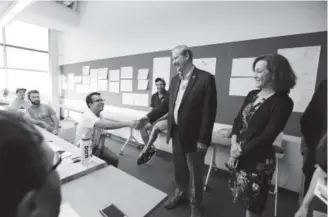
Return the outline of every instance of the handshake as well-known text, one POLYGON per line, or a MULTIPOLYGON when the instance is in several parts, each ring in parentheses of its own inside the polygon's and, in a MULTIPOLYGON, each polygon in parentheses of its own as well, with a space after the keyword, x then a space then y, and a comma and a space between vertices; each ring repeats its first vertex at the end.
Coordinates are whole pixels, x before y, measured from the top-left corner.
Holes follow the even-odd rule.
POLYGON ((130 121, 128 122, 128 126, 137 130, 141 130, 140 129, 145 127, 149 122, 148 117, 145 116, 138 120, 130 121))

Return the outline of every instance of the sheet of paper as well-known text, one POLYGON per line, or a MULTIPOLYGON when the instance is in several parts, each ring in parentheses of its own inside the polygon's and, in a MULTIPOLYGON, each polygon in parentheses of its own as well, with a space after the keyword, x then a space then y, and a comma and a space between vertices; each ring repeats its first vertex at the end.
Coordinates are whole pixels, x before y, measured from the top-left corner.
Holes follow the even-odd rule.
POLYGON ((69 73, 68 76, 68 89, 73 90, 75 89, 75 87, 74 74, 73 73, 69 73))
POLYGON ((315 91, 315 87, 317 76, 318 67, 321 48, 321 46, 311 46, 307 47, 302 47, 279 49, 278 53, 282 55, 288 59, 297 77, 296 85, 291 91, 289 95, 293 100, 294 104, 293 112, 304 112, 309 103, 310 102, 315 91))
POLYGON ((148 94, 134 94, 134 100, 135 98, 134 104, 137 106, 147 107, 149 106, 148 101, 148 94))
POLYGON ((98 74, 97 76, 98 70, 96 69, 91 69, 90 72, 90 91, 93 92, 98 90, 98 76, 97 78, 98 74))
POLYGON ((120 82, 109 82, 109 92, 115 93, 119 93, 120 91, 120 82))
POLYGON ((246 96, 251 90, 256 89, 255 86, 255 81, 253 77, 251 78, 235 78, 231 77, 230 80, 229 95, 238 96, 246 96))
POLYGON ((82 74, 83 76, 87 76, 90 75, 90 66, 83 66, 82 70, 82 74))
POLYGON ((146 80, 138 80, 138 89, 141 90, 147 90, 148 88, 148 82, 150 81, 146 80))
POLYGON ((108 91, 108 80, 98 80, 98 90, 101 91, 108 91))
POLYGON ((109 80, 112 81, 120 81, 120 70, 118 69, 116 70, 109 70, 109 80))
POLYGON ((252 67, 255 57, 250 57, 252 58, 239 58, 233 59, 232 63, 231 74, 232 77, 253 77, 254 73, 252 67))
POLYGON ((74 82, 77 83, 82 83, 82 76, 75 76, 74 78, 74 82))
POLYGON ((149 69, 139 69, 138 72, 138 79, 144 79, 142 80, 148 79, 149 69))
POLYGON ((193 64, 198 68, 202 70, 206 71, 214 75, 216 74, 216 66, 217 58, 201 58, 199 59, 195 59, 193 60, 193 64))
POLYGON ((170 77, 171 61, 171 57, 161 57, 159 58, 154 58, 153 61, 153 76, 152 89, 152 93, 154 93, 157 91, 156 86, 154 80, 159 77, 164 79, 166 83, 166 87, 168 88, 170 83, 170 77))
POLYGON ((132 79, 133 77, 133 67, 121 67, 121 79, 132 79))
POLYGON ((121 85, 121 91, 132 91, 132 80, 121 80, 120 87, 121 85))
POLYGON ((100 68, 96 71, 98 71, 98 79, 105 80, 109 79, 108 78, 108 69, 106 68, 100 68))
POLYGON ((122 104, 127 105, 135 105, 135 101, 134 103, 135 98, 134 94, 128 93, 122 93, 122 104))
POLYGON ((89 93, 90 91, 90 87, 89 85, 81 84, 76 84, 75 86, 76 92, 81 93, 89 93))
POLYGON ((60 210, 59 217, 80 217, 80 215, 78 215, 78 214, 72 207, 68 202, 63 202, 60 207, 60 210))
POLYGON ((89 75, 87 76, 82 76, 82 84, 90 84, 90 76, 89 75))

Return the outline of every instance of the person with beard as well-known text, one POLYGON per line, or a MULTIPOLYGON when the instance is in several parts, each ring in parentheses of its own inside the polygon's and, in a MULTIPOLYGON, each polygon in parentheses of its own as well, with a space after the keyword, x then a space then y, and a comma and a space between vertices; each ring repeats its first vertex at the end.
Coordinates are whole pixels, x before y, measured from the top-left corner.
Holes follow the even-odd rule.
POLYGON ((28 98, 32 104, 27 110, 28 116, 31 121, 35 124, 39 126, 56 135, 58 135, 59 131, 58 129, 59 127, 59 121, 56 115, 56 113, 50 106, 43 104, 40 103, 40 95, 38 90, 32 90, 28 92, 28 98))
POLYGON ((26 89, 24 88, 17 88, 16 91, 16 96, 17 96, 15 100, 14 99, 10 105, 9 105, 8 109, 10 110, 14 110, 16 111, 20 109, 26 110, 31 104, 26 99, 25 101, 25 97, 26 89))
POLYGON ((118 122, 109 120, 104 118, 101 113, 104 109, 104 99, 102 99, 101 94, 97 92, 93 92, 88 94, 86 98, 86 103, 88 108, 83 114, 80 122, 77 127, 74 145, 79 146, 80 141, 84 137, 91 138, 92 144, 92 154, 104 160, 110 165, 117 167, 118 165, 118 159, 116 154, 107 148, 104 144, 106 138, 102 132, 106 129, 117 129, 125 127, 130 127, 135 128, 137 121, 132 121, 118 122))

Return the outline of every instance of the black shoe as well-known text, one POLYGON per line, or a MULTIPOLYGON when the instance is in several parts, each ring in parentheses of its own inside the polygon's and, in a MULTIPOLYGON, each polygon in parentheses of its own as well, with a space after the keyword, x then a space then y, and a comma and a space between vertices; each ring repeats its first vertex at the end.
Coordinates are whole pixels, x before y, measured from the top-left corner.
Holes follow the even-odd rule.
POLYGON ((173 209, 183 204, 185 203, 183 202, 188 202, 188 198, 187 198, 183 196, 173 196, 169 198, 165 201, 164 206, 167 209, 173 209))
POLYGON ((138 158, 137 159, 137 164, 140 165, 148 163, 156 153, 156 149, 152 147, 153 148, 151 148, 145 152, 141 152, 138 158))

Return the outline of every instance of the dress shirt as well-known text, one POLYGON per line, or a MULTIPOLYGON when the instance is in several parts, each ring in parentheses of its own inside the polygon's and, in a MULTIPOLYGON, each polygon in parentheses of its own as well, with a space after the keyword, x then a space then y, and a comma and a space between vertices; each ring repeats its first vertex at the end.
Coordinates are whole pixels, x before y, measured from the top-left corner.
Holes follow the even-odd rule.
POLYGON ((181 103, 183 97, 187 86, 189 82, 189 80, 193 70, 194 70, 194 67, 192 67, 190 71, 185 75, 179 74, 181 81, 179 87, 179 88, 176 99, 174 107, 174 118, 175 124, 178 124, 178 113, 181 103))

